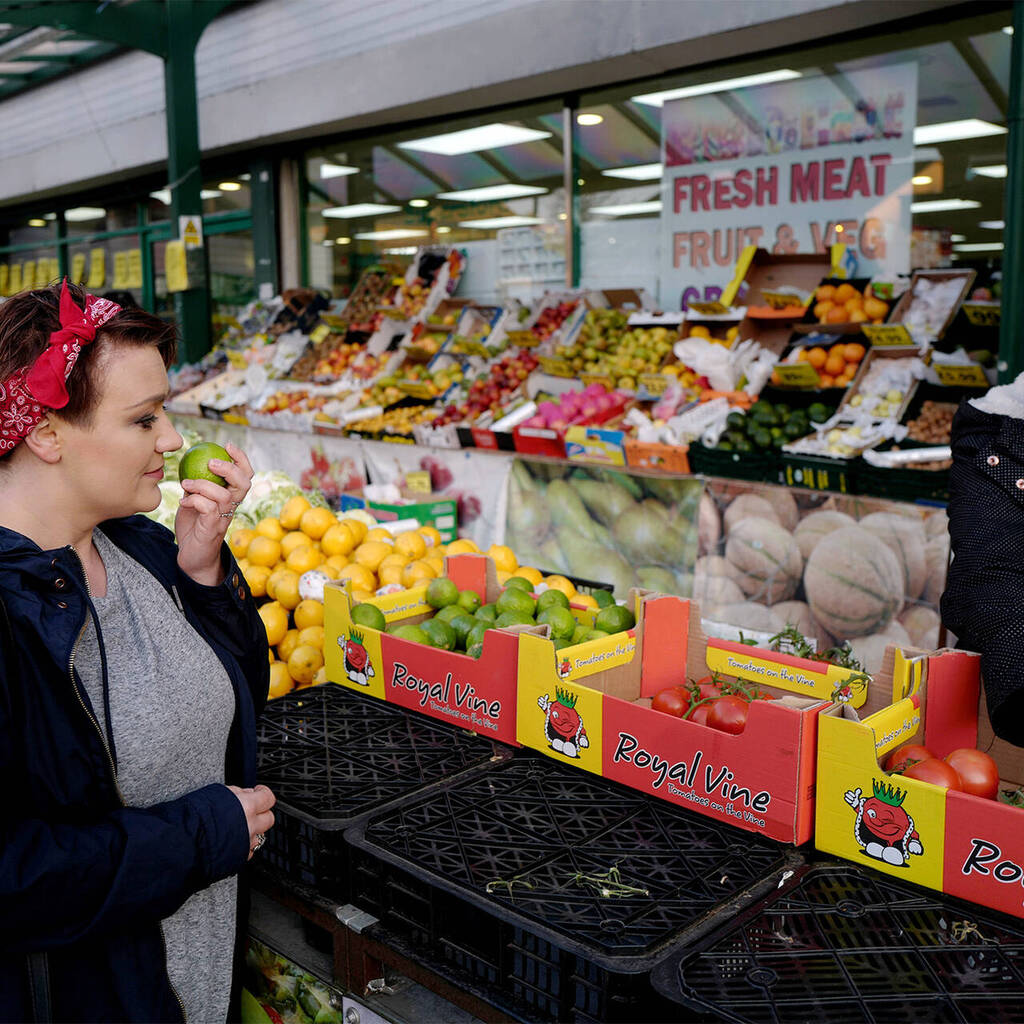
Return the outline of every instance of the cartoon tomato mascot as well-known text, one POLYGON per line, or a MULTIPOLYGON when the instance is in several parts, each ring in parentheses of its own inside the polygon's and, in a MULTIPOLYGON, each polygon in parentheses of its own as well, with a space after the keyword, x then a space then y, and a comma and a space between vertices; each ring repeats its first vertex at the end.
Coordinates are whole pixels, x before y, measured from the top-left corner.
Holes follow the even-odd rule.
POLYGON ((873 780, 874 796, 866 799, 862 797, 860 788, 844 793, 845 801, 858 812, 853 834, 866 855, 894 866, 908 866, 912 855, 923 854, 923 847, 913 820, 901 805, 907 793, 895 787, 873 780))
POLYGON ((546 714, 545 734, 552 748, 558 752, 574 758, 579 758, 579 749, 589 747, 589 741, 581 718, 575 708, 578 695, 556 688, 556 701, 551 701, 548 695, 538 698, 538 704, 546 714))
POLYGON ((369 686, 369 680, 375 673, 367 651, 363 643, 363 636, 354 629, 347 640, 344 636, 339 637, 337 642, 342 649, 344 657, 344 666, 348 680, 362 686, 369 686))

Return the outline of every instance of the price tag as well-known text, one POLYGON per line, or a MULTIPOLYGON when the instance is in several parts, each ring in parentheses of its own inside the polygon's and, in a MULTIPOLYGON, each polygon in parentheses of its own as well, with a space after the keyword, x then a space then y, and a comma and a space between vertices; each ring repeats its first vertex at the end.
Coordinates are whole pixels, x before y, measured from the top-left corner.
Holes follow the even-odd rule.
POLYGON ((690 301, 687 306, 688 310, 696 313, 700 315, 711 316, 720 315, 727 312, 728 308, 718 301, 710 302, 694 302, 690 301))
POLYGON ((775 370, 781 383, 788 386, 801 387, 812 387, 816 388, 820 386, 820 378, 815 368, 805 361, 791 364, 777 364, 775 370))
POLYGON ((596 383, 602 385, 609 391, 613 390, 615 386, 613 379, 609 375, 596 373, 580 373, 580 381, 586 386, 596 383))
POLYGON ((71 281, 74 283, 80 283, 85 280, 86 260, 86 255, 83 251, 73 254, 71 262, 71 281))
POLYGON ((540 339, 531 331, 527 330, 510 330, 506 332, 508 338, 513 345, 525 348, 534 347, 538 344, 540 339))
POLYGON ((480 342, 472 339, 460 337, 453 342, 453 348, 458 354, 475 355, 484 358, 488 358, 491 354, 489 350, 480 342))
POLYGON ((23 263, 22 276, 22 288, 27 290, 35 288, 36 267, 36 263, 33 259, 23 263))
MULTIPOLYGON (((106 278, 105 250, 99 246, 90 250, 88 278, 86 284, 89 289, 94 291, 104 286, 106 278)), ((168 291, 172 290, 168 285, 168 291)))
POLYGON ((16 294, 22 290, 22 263, 14 263, 10 267, 8 286, 9 290, 9 294, 16 294))
POLYGON ((412 397, 427 400, 436 397, 437 392, 433 385, 425 382, 415 381, 400 381, 396 385, 401 392, 412 397))
POLYGON ((661 397, 665 392, 668 386, 669 377, 663 374, 651 373, 645 373, 640 375, 639 382, 644 391, 649 395, 653 397, 661 397))
POLYGON ((955 365, 932 363, 941 384, 947 386, 987 387, 989 383, 983 369, 979 364, 973 363, 969 365, 955 365))
POLYGON ((539 361, 544 372, 555 376, 571 378, 575 376, 575 372, 570 364, 564 360, 541 356, 539 361))
POLYGON ((310 340, 317 347, 326 340, 331 333, 330 327, 325 323, 318 325, 311 333, 310 340))
POLYGON ((891 324, 875 325, 861 324, 861 330, 873 345, 894 347, 911 346, 915 344, 908 330, 901 324, 891 324))
POLYGON ((6 264, 0 264, 0 296, 7 296, 9 293, 8 289, 9 273, 9 266, 6 264))
POLYGON ((791 307, 801 306, 805 308, 809 302, 810 296, 803 293, 767 291, 762 290, 762 296, 767 304, 773 308, 781 310, 791 307))
POLYGON ((1001 307, 999 303, 989 303, 971 302, 964 303, 962 308, 970 323, 976 326, 987 326, 996 327, 1000 325, 1001 319, 1001 307))
POLYGON ((429 472, 425 471, 414 471, 408 473, 405 480, 407 489, 413 492, 427 494, 431 493, 431 480, 429 472))
POLYGON ((141 249, 135 249, 127 251, 127 271, 128 287, 132 289, 142 288, 143 284, 142 255, 141 249))

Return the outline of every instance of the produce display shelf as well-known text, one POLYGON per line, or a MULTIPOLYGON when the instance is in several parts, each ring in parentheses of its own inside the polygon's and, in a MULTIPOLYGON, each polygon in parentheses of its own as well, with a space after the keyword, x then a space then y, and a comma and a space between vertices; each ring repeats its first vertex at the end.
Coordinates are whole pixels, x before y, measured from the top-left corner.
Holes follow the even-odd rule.
POLYGON ((434 969, 489 990, 494 1004, 537 1021, 653 1021, 673 1019, 678 1008, 654 993, 647 973, 668 949, 680 950, 720 920, 768 892, 797 858, 789 848, 741 832, 614 783, 586 775, 545 758, 518 755, 487 772, 466 777, 362 819, 345 834, 353 849, 352 903, 378 918, 382 933, 420 949, 434 969))
POLYGON ((462 730, 333 684, 295 691, 268 703, 258 726, 258 780, 271 788, 277 797, 275 827, 269 831, 261 855, 262 862, 301 884, 316 888, 324 896, 344 902, 349 896, 348 852, 342 834, 357 815, 386 807, 405 796, 414 795, 462 773, 489 766, 493 758, 508 756, 509 748, 462 730))
POLYGON ((1024 928, 1019 920, 920 887, 881 876, 850 863, 826 862, 801 867, 782 887, 702 939, 697 947, 665 958, 652 973, 652 985, 677 1004, 677 1019, 693 1019, 694 1013, 730 1022, 865 1022, 915 1024, 1024 1021, 1024 928))

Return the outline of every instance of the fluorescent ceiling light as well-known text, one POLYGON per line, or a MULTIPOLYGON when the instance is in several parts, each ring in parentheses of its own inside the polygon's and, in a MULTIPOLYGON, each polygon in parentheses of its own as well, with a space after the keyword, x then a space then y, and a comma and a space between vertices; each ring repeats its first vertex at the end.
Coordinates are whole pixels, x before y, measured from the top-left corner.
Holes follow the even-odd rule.
POLYGON ((383 253, 387 255, 415 255, 417 248, 416 246, 405 246, 401 247, 387 248, 383 250, 383 253))
POLYGON ((328 163, 323 163, 320 168, 320 179, 327 179, 342 176, 346 176, 358 173, 359 169, 351 166, 328 163))
POLYGON ((592 207, 589 212, 609 216, 625 216, 633 214, 652 213, 660 212, 662 208, 661 200, 653 200, 651 201, 592 207))
POLYGON ((966 241, 966 236, 961 234, 952 234, 950 237, 950 241, 954 243, 958 242, 962 242, 966 241))
POLYGON ((408 206, 416 208, 425 208, 430 205, 427 199, 417 198, 409 201, 408 206))
POLYGON ((404 228, 389 229, 354 234, 356 239, 367 240, 378 240, 383 241, 400 238, 425 236, 429 233, 426 229, 404 228))
POLYGON ((344 206, 328 207, 321 211, 322 217, 343 218, 349 219, 368 217, 401 211, 401 206, 371 203, 360 203, 344 206))
POLYGON ((27 223, 29 227, 45 227, 47 224, 47 220, 40 218, 31 218, 27 223))
POLYGON ((1011 36, 1015 33, 1012 25, 1002 27, 1002 32, 1006 34, 1011 36))
POLYGON ((456 155, 516 145, 551 137, 551 133, 502 123, 495 123, 470 129, 398 143, 399 148, 426 152, 443 155, 456 155))
POLYGON ((979 227, 992 230, 1001 230, 1005 228, 1005 222, 1002 220, 987 220, 979 222, 979 227))
POLYGON ((510 216, 487 218, 460 222, 459 227, 487 230, 508 227, 532 225, 543 223, 540 218, 533 217, 509 215, 510 216))
POLYGON ((1007 132, 1007 128, 975 118, 915 127, 913 138, 915 145, 923 145, 1003 134, 1007 132))
POLYGON ((214 199, 220 197, 223 193, 218 189, 201 189, 200 194, 201 199, 204 200, 214 199))
POLYGON ((335 239, 336 244, 341 245, 346 245, 351 243, 352 239, 346 236, 342 236, 335 239))
POLYGON ((333 239, 324 239, 321 244, 328 247, 336 245, 333 239))
POLYGON ((228 192, 233 192, 241 190, 242 186, 239 182, 231 181, 227 181, 219 183, 218 188, 223 191, 228 192))
POLYGON ((159 201, 166 205, 170 205, 171 199, 171 193, 169 188, 165 188, 150 193, 150 197, 159 201))
POLYGON ((970 168, 974 174, 994 178, 1007 178, 1007 166, 1004 162, 1003 164, 984 165, 980 165, 970 168))
POLYGON ((927 175, 916 175, 911 179, 912 185, 921 186, 932 184, 933 178, 927 175))
POLYGON ((503 184, 451 192, 439 193, 437 197, 441 199, 469 202, 479 202, 519 198, 547 193, 548 189, 540 187, 506 183, 503 184))
POLYGON ((915 163, 939 161, 940 163, 943 158, 940 150, 932 146, 915 148, 912 155, 915 163))
POLYGON ((435 230, 439 234, 446 234, 451 232, 451 226, 440 226, 435 230))
POLYGON ((103 208, 99 208, 83 206, 65 210, 65 220, 72 222, 82 222, 96 220, 105 217, 107 211, 103 208))
POLYGON ((595 126, 603 123, 604 119, 602 115, 595 113, 579 113, 576 119, 578 125, 583 126, 595 126))
POLYGON ((238 176, 240 181, 251 181, 251 173, 245 173, 238 176))
POLYGON ((650 163, 603 170, 601 173, 606 176, 638 181, 659 179, 662 175, 663 168, 661 163, 650 163))
POLYGON ((663 91, 631 97, 631 102, 660 107, 668 100, 693 96, 795 79, 801 77, 801 73, 791 69, 778 69, 778 70, 663 91))
POLYGON ((1004 250, 1004 244, 1001 242, 991 242, 989 243, 967 243, 954 245, 954 251, 959 252, 995 252, 1004 250))
POLYGON ((981 206, 980 202, 960 199, 940 199, 911 202, 911 211, 917 213, 973 209, 981 206))

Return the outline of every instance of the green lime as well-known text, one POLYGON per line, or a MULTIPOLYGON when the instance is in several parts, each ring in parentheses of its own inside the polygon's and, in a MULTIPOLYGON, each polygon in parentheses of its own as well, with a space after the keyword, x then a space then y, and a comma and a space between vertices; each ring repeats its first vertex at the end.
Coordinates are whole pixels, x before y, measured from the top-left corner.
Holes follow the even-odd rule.
POLYGON ((427 643, 433 647, 451 651, 455 649, 456 643, 456 633, 449 624, 441 620, 435 618, 421 623, 421 628, 428 638, 427 643))
POLYGON ((431 643, 427 633, 420 626, 408 624, 397 626, 393 631, 393 635, 397 638, 411 642, 427 645, 431 643))
POLYGON ((209 469, 208 464, 211 459, 217 459, 229 462, 233 462, 227 451, 219 445, 211 442, 200 442, 187 450, 181 457, 178 468, 179 480, 190 479, 211 481, 221 486, 226 486, 226 480, 209 469))
POLYGON ((379 608, 369 603, 359 603, 352 607, 350 615, 353 622, 383 632, 387 626, 385 617, 379 608))
POLYGON ((556 606, 552 606, 543 611, 537 616, 537 623, 546 624, 550 627, 552 638, 570 640, 574 634, 576 626, 576 621, 568 609, 556 606))
POLYGON ((483 647, 481 643, 470 646, 467 652, 472 658, 479 660, 483 652, 483 647))
POLYGON ((494 624, 494 628, 502 628, 515 625, 533 625, 535 620, 530 616, 519 612, 511 611, 500 614, 494 624))
POLYGON ((487 630, 491 628, 491 624, 477 620, 470 630, 466 639, 466 643, 467 651, 477 644, 482 644, 484 640, 484 636, 487 630))
POLYGON ((589 629, 585 637, 585 641, 587 642, 599 639, 603 639, 611 635, 607 631, 599 629, 589 629))
POLYGON ((568 610, 570 606, 569 598, 561 591, 556 589, 549 589, 540 594, 537 600, 537 610, 538 614, 551 607, 560 607, 568 610))
POLYGON ((528 593, 532 593, 534 584, 529 580, 524 577, 518 576, 513 576, 508 579, 505 584, 506 588, 510 587, 517 588, 528 593))
POLYGON ((554 638, 553 641, 554 649, 557 651, 567 647, 572 646, 571 640, 563 638, 554 638))
POLYGON ((496 609, 496 604, 489 604, 481 605, 474 614, 477 619, 490 623, 492 623, 496 620, 498 613, 496 609))
POLYGON ((603 589, 596 589, 592 595, 600 608, 605 608, 615 604, 615 600, 612 591, 603 589))
POLYGON ((457 603, 471 615, 472 615, 481 607, 482 603, 480 596, 477 592, 470 590, 464 590, 459 592, 457 603))
POLYGON ((455 633, 457 646, 461 649, 466 649, 467 645, 467 638, 475 626, 480 625, 473 617, 464 612, 457 615, 449 621, 449 625, 455 633))
POLYGON ((591 629, 586 625, 578 622, 571 638, 572 643, 576 644, 584 641, 591 629))
POLYGON ((506 588, 499 597, 495 605, 499 617, 506 612, 512 611, 532 617, 536 607, 536 602, 532 595, 517 588, 506 588))
POLYGON ((441 608, 434 617, 444 622, 450 622, 455 617, 466 614, 464 609, 457 603, 453 603, 441 608))
POLYGON ((625 607, 618 605, 614 605, 601 610, 596 617, 594 625, 595 629, 604 631, 608 633, 616 633, 630 629, 635 626, 635 619, 632 613, 625 607))
POLYGON ((439 609, 453 604, 458 600, 459 592, 457 585, 450 579, 442 577, 431 580, 428 586, 426 594, 426 601, 432 607, 439 609))

